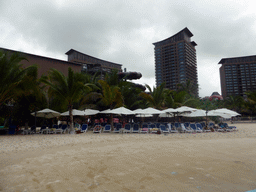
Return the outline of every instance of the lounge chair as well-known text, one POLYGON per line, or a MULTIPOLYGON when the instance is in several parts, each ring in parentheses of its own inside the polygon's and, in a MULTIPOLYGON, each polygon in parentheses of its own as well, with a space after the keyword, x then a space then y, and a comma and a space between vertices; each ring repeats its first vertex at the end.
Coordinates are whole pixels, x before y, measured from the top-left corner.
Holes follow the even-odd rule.
POLYGON ((215 128, 215 124, 213 122, 209 122, 208 125, 209 128, 215 128))
POLYGON ((47 130, 46 127, 47 129, 46 125, 42 125, 44 126, 41 126, 40 132, 41 134, 45 133, 48 134, 49 132, 48 128, 47 130))
POLYGON ((125 124, 125 126, 123 130, 123 133, 131 133, 131 125, 129 124, 125 124))
POLYGON ((203 128, 201 124, 200 123, 196 123, 196 132, 201 133, 203 132, 203 128))
POLYGON ((142 128, 149 128, 149 125, 147 123, 143 123, 141 127, 142 128))
POLYGON ((133 126, 132 131, 132 133, 139 133, 140 129, 139 131, 139 126, 136 122, 133 126))
POLYGON ((217 129, 218 132, 224 132, 226 128, 225 127, 223 123, 219 123, 218 125, 219 127, 217 129))
POLYGON ((167 126, 169 130, 170 133, 178 133, 178 130, 176 129, 175 128, 173 125, 174 124, 168 123, 167 126))
POLYGON ((62 134, 63 133, 62 124, 60 124, 55 128, 54 132, 55 134, 60 133, 62 134))
POLYGON ((116 123, 116 126, 113 132, 116 133, 120 133, 122 126, 119 122, 117 125, 116 123))
POLYGON ((37 126, 33 125, 30 130, 29 133, 30 134, 35 134, 36 132, 36 127, 37 126))
POLYGON ((81 132, 86 133, 88 129, 88 124, 82 124, 81 131, 81 132))
POLYGON ((172 125, 174 126, 176 130, 179 130, 181 127, 180 123, 176 122, 172 125))
POLYGON ((53 123, 52 128, 48 129, 48 134, 52 134, 55 133, 55 130, 58 129, 58 125, 54 124, 53 123))
POLYGON ((151 128, 151 130, 149 132, 151 131, 152 134, 154 134, 158 133, 159 129, 159 128, 154 127, 156 128, 151 128))
POLYGON ((63 132, 64 133, 68 132, 68 125, 67 124, 63 124, 61 128, 62 128, 63 132))
POLYGON ((101 133, 102 131, 102 126, 100 125, 96 125, 95 127, 94 125, 93 132, 94 133, 101 133))
POLYGON ((191 124, 189 122, 185 122, 184 125, 186 129, 187 127, 187 129, 191 127, 189 125, 191 124))
POLYGON ((14 135, 15 133, 15 131, 17 127, 16 125, 10 125, 8 131, 9 136, 10 135, 14 135))
POLYGON ((162 134, 166 134, 170 133, 168 129, 167 129, 165 125, 161 124, 160 126, 160 130, 162 134))
POLYGON ((202 122, 200 123, 203 129, 205 129, 206 125, 205 122, 202 122))
POLYGON ((181 123, 180 125, 181 129, 180 127, 181 131, 182 132, 187 133, 191 133, 194 131, 189 127, 191 126, 186 127, 185 124, 181 123))
POLYGON ((226 123, 223 123, 223 124, 226 129, 226 131, 231 132, 235 130, 237 130, 235 126, 230 126, 226 123))
POLYGON ((103 133, 106 132, 110 133, 111 131, 111 125, 110 124, 106 124, 103 129, 103 133))
POLYGON ((140 133, 147 133, 148 134, 149 132, 149 128, 141 128, 140 131, 140 133))
POLYGON ((194 131, 192 132, 197 132, 196 124, 194 123, 190 123, 190 128, 194 131))

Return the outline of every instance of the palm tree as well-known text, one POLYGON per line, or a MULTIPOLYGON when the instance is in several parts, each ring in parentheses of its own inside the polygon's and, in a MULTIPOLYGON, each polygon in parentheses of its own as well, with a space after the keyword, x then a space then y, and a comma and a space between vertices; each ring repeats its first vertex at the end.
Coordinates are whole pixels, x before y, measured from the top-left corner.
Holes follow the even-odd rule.
POLYGON ((125 81, 120 81, 120 84, 119 82, 118 86, 120 89, 121 93, 123 97, 124 102, 124 106, 130 109, 135 109, 139 108, 140 105, 142 101, 142 98, 138 95, 143 91, 145 91, 142 88, 131 82, 125 81))
POLYGON ((17 111, 19 115, 18 114, 18 118, 23 118, 23 120, 28 119, 32 110, 33 111, 47 107, 47 96, 45 91, 45 87, 41 82, 41 78, 38 78, 38 70, 36 65, 34 68, 30 68, 30 70, 28 70, 26 74, 23 78, 20 84, 18 85, 17 90, 17 102, 21 109, 17 111), (22 117, 21 113, 25 115, 22 117))
POLYGON ((21 83, 23 78, 30 69, 35 68, 35 66, 31 66, 24 69, 22 68, 22 64, 19 63, 23 60, 27 59, 21 56, 17 53, 11 54, 13 55, 9 55, 6 53, 0 52, 0 83, 1 81, 0 88, 0 107, 6 102, 9 100, 13 99, 17 94, 17 88, 20 83, 21 83))
POLYGON ((74 103, 79 101, 83 96, 83 93, 87 91, 92 89, 90 84, 84 84, 82 80, 81 79, 82 77, 80 73, 74 73, 72 69, 70 67, 68 70, 68 75, 67 77, 62 73, 55 69, 51 69, 49 73, 49 81, 48 79, 44 79, 43 81, 47 86, 48 84, 49 88, 48 93, 50 97, 52 96, 56 98, 63 103, 65 103, 68 107, 69 115, 70 119, 71 127, 70 133, 74 134, 73 120, 73 116, 72 112, 73 106, 74 103))
POLYGON ((244 104, 244 100, 242 96, 239 95, 235 96, 231 96, 233 95, 229 96, 224 100, 224 103, 225 107, 238 112, 240 113, 242 109, 244 104))
MULTIPOLYGON (((97 81, 101 84, 102 92, 100 96, 100 100, 98 104, 102 106, 106 107, 110 109, 112 109, 123 106, 123 98, 119 87, 114 85, 110 86, 107 82, 103 80, 102 80, 97 81)), ((113 129, 113 116, 111 113, 110 120, 111 126, 113 129)))
POLYGON ((99 103, 104 106, 109 108, 112 109, 123 106, 123 99, 122 95, 118 86, 113 86, 115 85, 110 86, 107 82, 103 80, 102 80, 97 81, 101 84, 102 92, 102 93, 100 97, 100 101, 99 103))
POLYGON ((177 86, 179 87, 179 91, 186 91, 189 95, 193 96, 197 96, 198 92, 198 84, 193 84, 193 82, 192 81, 188 79, 186 82, 178 84, 177 86))
POLYGON ((256 91, 252 92, 248 92, 246 93, 247 97, 246 101, 245 102, 245 107, 247 111, 248 109, 248 112, 252 115, 254 113, 256 113, 256 91))
POLYGON ((165 98, 166 94, 165 83, 162 83, 161 85, 155 88, 154 86, 153 88, 153 92, 150 86, 146 84, 146 88, 149 90, 149 94, 145 92, 141 92, 139 95, 143 98, 148 102, 149 106, 153 107, 157 109, 161 109, 164 108, 165 101, 166 97, 165 98))

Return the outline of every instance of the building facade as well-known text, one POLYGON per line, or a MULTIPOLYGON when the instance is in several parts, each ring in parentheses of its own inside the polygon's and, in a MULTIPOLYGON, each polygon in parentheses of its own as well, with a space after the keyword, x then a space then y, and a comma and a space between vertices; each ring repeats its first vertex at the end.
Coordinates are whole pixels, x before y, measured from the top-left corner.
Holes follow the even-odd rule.
POLYGON ((83 71, 94 74, 95 72, 99 72, 103 75, 106 73, 110 73, 112 69, 115 69, 119 71, 117 72, 122 72, 121 66, 123 65, 119 64, 103 60, 99 59, 83 53, 77 51, 73 49, 70 49, 67 53, 66 51, 66 55, 68 55, 68 61, 70 62, 79 64, 83 66, 83 71))
POLYGON ((183 30, 172 36, 164 40, 152 44, 156 47, 154 48, 155 54, 155 65, 156 87, 165 82, 166 84, 166 88, 173 90, 178 90, 178 84, 182 84, 188 81, 192 84, 194 88, 193 93, 198 97, 198 81, 197 68, 196 51, 195 47, 197 44, 193 41, 190 40, 193 35, 188 28, 184 28, 183 30))
POLYGON ((219 64, 223 64, 222 65, 219 70, 220 70, 220 75, 221 89, 223 98, 225 98, 231 95, 239 95, 245 97, 245 93, 249 91, 256 91, 256 55, 254 56, 237 57, 231 58, 224 58, 220 60, 219 64))
POLYGON ((116 69, 120 72, 122 71, 121 67, 122 65, 121 64, 117 64, 99 59, 79 52, 72 49, 67 52, 68 57, 68 61, 60 60, 52 58, 36 55, 31 54, 17 51, 3 48, 0 48, 0 51, 6 52, 11 54, 13 53, 17 53, 17 52, 22 56, 26 58, 27 60, 20 61, 24 68, 32 65, 34 64, 38 65, 38 76, 40 77, 43 75, 47 75, 50 69, 54 68, 61 72, 66 76, 68 75, 68 68, 71 67, 73 71, 78 72, 86 71, 90 73, 100 72, 103 74, 106 72, 111 72, 111 69, 116 69))

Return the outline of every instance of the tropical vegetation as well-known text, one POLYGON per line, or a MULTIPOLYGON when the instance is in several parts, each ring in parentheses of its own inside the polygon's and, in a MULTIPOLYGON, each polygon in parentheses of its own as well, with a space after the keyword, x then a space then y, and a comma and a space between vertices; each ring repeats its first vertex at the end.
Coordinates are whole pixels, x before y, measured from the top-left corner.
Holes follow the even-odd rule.
POLYGON ((245 115, 256 115, 256 92, 248 92, 246 98, 239 96, 230 96, 224 100, 212 100, 199 98, 196 94, 198 87, 192 86, 190 81, 180 84, 178 91, 166 89, 164 83, 157 87, 152 88, 148 85, 143 86, 127 81, 126 78, 119 78, 117 70, 113 70, 111 74, 106 74, 104 79, 100 78, 99 74, 92 75, 85 73, 76 73, 69 67, 67 76, 55 69, 51 69, 46 76, 38 77, 37 66, 35 65, 25 68, 20 64, 25 58, 16 53, 9 55, 1 51, 0 56, 0 78, 1 82, 0 87, 0 124, 7 123, 8 118, 12 116, 21 124, 32 121, 30 113, 45 108, 50 108, 59 112, 63 112, 68 110, 70 114, 71 130, 74 131, 73 126, 73 120, 72 109, 80 109, 91 108, 101 110, 108 109, 112 109, 123 106, 132 110, 139 108, 153 107, 157 109, 175 108, 186 105, 186 106, 208 110, 224 107, 245 115))

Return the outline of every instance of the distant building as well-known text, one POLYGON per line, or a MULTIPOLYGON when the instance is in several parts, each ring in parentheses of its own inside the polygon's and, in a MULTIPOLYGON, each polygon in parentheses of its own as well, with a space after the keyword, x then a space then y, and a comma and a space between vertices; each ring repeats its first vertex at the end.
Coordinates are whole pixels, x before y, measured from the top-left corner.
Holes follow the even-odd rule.
POLYGON ((209 98, 210 102, 212 100, 223 100, 223 97, 217 92, 213 92, 211 96, 209 98))
POLYGON ((245 96, 245 92, 252 91, 256 91, 256 55, 252 56, 239 57, 229 58, 224 58, 220 60, 219 64, 223 64, 222 65, 219 70, 220 70, 220 75, 221 89, 223 98, 225 98, 231 95, 236 95, 245 96))
POLYGON ((206 96, 203 98, 201 99, 204 100, 211 100, 209 101, 216 100, 223 100, 223 98, 218 92, 214 92, 210 95, 212 96, 206 96))
POLYGON ((118 72, 122 72, 121 66, 123 65, 119 64, 103 60, 99 59, 83 53, 77 51, 73 49, 70 49, 67 53, 66 51, 66 55, 68 55, 68 61, 74 63, 76 63, 82 65, 83 69, 83 71, 89 73, 93 74, 96 72, 100 72, 102 76, 103 75, 106 73, 110 73, 112 69, 116 69, 118 72))
POLYGON ((73 71, 77 72, 86 71, 89 73, 92 73, 99 72, 103 74, 107 72, 111 72, 111 69, 117 69, 119 73, 120 72, 122 71, 121 67, 122 65, 106 61, 87 55, 71 49, 66 53, 68 56, 68 61, 60 60, 52 58, 36 55, 7 49, 3 48, 0 48, 0 51, 3 51, 9 53, 13 53, 17 52, 21 54, 20 55, 25 57, 28 61, 24 60, 20 62, 23 64, 23 67, 27 67, 31 65, 36 64, 40 67, 38 67, 38 72, 39 78, 42 74, 47 75, 48 71, 52 68, 54 68, 66 75, 68 74, 68 68, 71 67, 73 71))
POLYGON ((194 93, 198 97, 198 89, 197 87, 198 83, 197 66, 196 55, 196 51, 195 46, 197 45, 193 40, 191 43, 191 38, 193 35, 188 28, 184 28, 183 30, 172 36, 164 40, 152 44, 156 47, 154 48, 155 54, 155 66, 156 86, 158 86, 164 82, 166 83, 166 88, 173 90, 178 90, 177 84, 185 83, 189 80, 195 88, 194 93))

